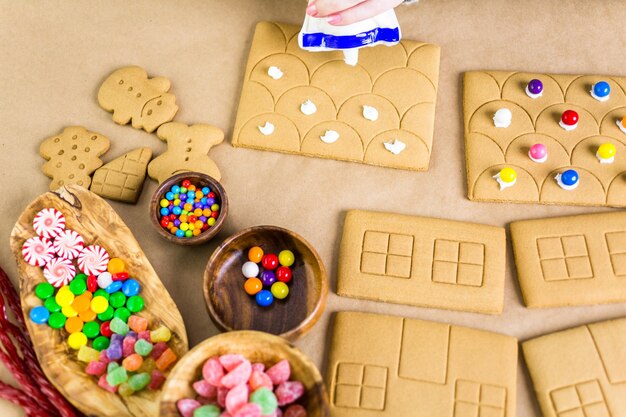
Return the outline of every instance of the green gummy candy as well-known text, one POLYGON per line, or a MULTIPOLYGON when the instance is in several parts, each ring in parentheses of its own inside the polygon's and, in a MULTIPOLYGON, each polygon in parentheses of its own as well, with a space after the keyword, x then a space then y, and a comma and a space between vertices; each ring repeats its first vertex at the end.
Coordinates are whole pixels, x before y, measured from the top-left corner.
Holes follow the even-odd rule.
POLYGON ((268 388, 262 387, 253 392, 250 396, 250 402, 258 404, 261 408, 261 415, 268 415, 274 413, 278 405, 276 397, 274 393, 268 388))
POLYGON ((61 312, 61 307, 56 301, 54 297, 50 297, 44 301, 44 307, 51 313, 61 312))
POLYGON ((107 373, 110 373, 114 370, 120 367, 120 366, 118 363, 114 362, 109 362, 109 363, 107 366, 107 373))
POLYGON ((130 385, 128 382, 125 382, 120 384, 117 391, 119 395, 127 397, 133 395, 135 391, 130 385))
POLYGON ((152 352, 153 348, 153 344, 143 339, 140 339, 136 341, 134 348, 136 353, 140 355, 141 356, 145 356, 149 355, 152 352))
POLYGON ((204 405, 194 410, 193 417, 219 417, 221 413, 220 409, 217 406, 213 405, 204 405))
POLYGON ((144 389, 150 382, 151 378, 150 374, 146 373, 139 373, 131 376, 128 382, 129 386, 135 391, 139 391, 144 389))
POLYGON ((54 293, 54 288, 52 285, 47 282, 42 282, 35 287, 35 292, 36 296, 42 300, 45 300, 51 298, 54 293))
POLYGON ((107 321, 111 320, 114 316, 114 309, 110 304, 104 312, 97 315, 98 319, 102 321, 107 321))
POLYGON ((110 295, 109 302, 110 306, 114 308, 119 308, 124 306, 126 302, 126 297, 123 293, 118 291, 110 295))
POLYGON ((107 374, 106 380, 109 385, 113 386, 117 386, 123 383, 128 381, 128 375, 126 369, 122 367, 117 367, 107 374))
POLYGON ((110 325, 110 327, 111 331, 117 334, 123 335, 123 336, 127 334, 129 330, 129 326, 121 319, 117 317, 115 317, 111 320, 110 325))

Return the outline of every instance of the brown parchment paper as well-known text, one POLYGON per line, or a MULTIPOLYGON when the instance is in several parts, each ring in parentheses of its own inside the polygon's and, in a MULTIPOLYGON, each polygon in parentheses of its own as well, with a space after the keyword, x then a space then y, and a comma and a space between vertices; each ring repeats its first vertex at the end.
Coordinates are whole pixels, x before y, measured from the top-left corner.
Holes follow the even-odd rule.
MULTIPOLYGON (((429 172, 416 173, 341 162, 234 148, 226 141, 210 153, 220 168, 232 207, 224 231, 209 245, 193 248, 174 246, 157 235, 148 218, 148 201, 157 184, 148 182, 136 206, 110 202, 133 232, 183 314, 192 346, 217 332, 206 312, 201 289, 204 267, 213 249, 222 239, 244 227, 260 224, 280 225, 300 233, 317 248, 328 269, 332 288, 323 319, 296 344, 325 371, 328 326, 333 312, 343 310, 361 310, 450 323, 499 332, 524 339, 594 321, 626 316, 626 304, 528 311, 522 306, 509 244, 504 311, 500 317, 343 299, 334 294, 339 242, 345 211, 353 208, 472 221, 501 226, 513 220, 602 211, 608 209, 469 202, 466 197, 461 100, 461 78, 463 71, 490 69, 556 73, 625 75, 626 62, 624 28, 626 9, 620 0, 528 0, 517 2, 505 0, 422 0, 419 4, 397 8, 405 38, 437 44, 443 48, 432 157, 429 172)), ((304 19, 304 0, 208 0, 168 1, 146 0, 68 1, 0 0, 0 213, 0 264, 16 280, 16 267, 9 249, 9 234, 22 209, 34 198, 48 189, 49 180, 39 170, 44 161, 37 152, 41 140, 69 125, 81 125, 111 138, 111 150, 101 158, 106 162, 136 147, 149 146, 158 156, 166 147, 155 135, 112 123, 111 115, 100 108, 95 100, 99 85, 113 69, 131 64, 143 66, 149 74, 169 77, 180 108, 175 120, 188 123, 209 123, 224 129, 230 141, 247 56, 255 25, 260 19, 298 24, 304 19)), ((517 408, 519 417, 540 417, 529 379, 520 359, 517 408)), ((12 417, 21 413, 0 401, 0 416, 12 417)))

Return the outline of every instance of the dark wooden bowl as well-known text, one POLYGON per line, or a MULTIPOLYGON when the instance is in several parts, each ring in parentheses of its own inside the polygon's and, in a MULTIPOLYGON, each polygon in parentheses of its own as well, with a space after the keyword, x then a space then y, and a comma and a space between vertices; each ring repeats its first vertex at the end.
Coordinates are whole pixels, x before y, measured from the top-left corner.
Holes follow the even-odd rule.
POLYGON ((226 193, 219 181, 205 174, 194 172, 185 172, 170 177, 159 186, 153 195, 149 206, 151 222, 159 234, 167 240, 180 245, 199 245, 207 242, 215 236, 223 226, 228 213, 229 205, 226 193), (171 187, 183 181, 185 179, 189 179, 191 183, 197 187, 201 187, 208 186, 212 191, 216 193, 220 203, 220 213, 215 223, 212 227, 198 235, 190 238, 179 238, 165 230, 160 224, 160 201, 171 187))
POLYGON ((328 286, 326 270, 316 250, 298 234, 282 228, 273 226, 256 226, 241 231, 230 237, 219 246, 208 261, 204 277, 204 295, 210 317, 217 326, 224 331, 239 330, 255 330, 269 333, 293 340, 308 331, 316 322, 322 313, 326 303, 328 286), (245 279, 241 271, 242 265, 248 260, 247 253, 252 246, 260 246, 265 252, 278 254, 283 249, 290 249, 295 254, 295 263, 291 268, 294 276, 289 284, 290 292, 285 300, 277 300, 269 307, 259 307, 253 297, 249 295, 243 290, 245 279))
POLYGON ((192 383, 202 378, 202 367, 206 360, 212 357, 230 353, 240 354, 253 362, 263 363, 268 367, 284 359, 289 360, 292 370, 292 375, 290 379, 302 382, 306 389, 305 396, 297 402, 303 405, 307 410, 309 417, 329 417, 329 411, 328 400, 322 379, 318 370, 315 366, 303 353, 283 339, 266 333, 250 331, 236 331, 222 334, 209 338, 198 345, 181 358, 171 372, 163 387, 160 406, 159 417, 181 417, 175 404, 179 400, 185 398, 195 398, 195 393, 192 387, 192 383))

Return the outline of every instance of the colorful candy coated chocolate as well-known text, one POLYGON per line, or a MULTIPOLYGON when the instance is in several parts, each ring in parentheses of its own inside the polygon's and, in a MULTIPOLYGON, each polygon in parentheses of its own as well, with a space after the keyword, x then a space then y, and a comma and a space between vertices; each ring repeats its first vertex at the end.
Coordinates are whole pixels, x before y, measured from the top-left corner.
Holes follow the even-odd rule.
POLYGON ((262 307, 266 307, 270 306, 273 302, 273 296, 271 292, 267 290, 261 290, 260 292, 256 294, 255 299, 258 305, 262 307))
POLYGON ((75 350, 79 350, 82 346, 86 346, 88 341, 87 337, 82 333, 80 332, 75 332, 77 333, 72 333, 68 338, 68 343, 69 347, 75 350))
POLYGON ((123 286, 123 283, 120 281, 113 281, 110 285, 105 288, 105 291, 110 294, 112 294, 116 292, 121 290, 123 286))
POLYGON ((251 248, 248 252, 248 260, 254 263, 260 263, 264 254, 264 253, 261 247, 257 246, 251 248))
POLYGON ((279 253, 278 258, 280 265, 288 267, 292 266, 295 261, 295 256, 292 251, 288 250, 284 250, 279 253))
POLYGON ((116 308, 123 307, 126 303, 126 296, 121 292, 120 291, 110 294, 109 301, 108 301, 111 307, 116 308))
POLYGON ((97 280, 98 286, 103 289, 107 288, 109 286, 113 283, 113 279, 111 273, 107 272, 104 272, 99 275, 98 274, 97 280))
POLYGON ((529 151, 529 156, 532 160, 536 162, 544 160, 547 156, 547 148, 544 144, 538 143, 532 146, 529 151))
POLYGON ((561 121, 564 125, 568 126, 572 126, 576 125, 579 121, 579 117, 578 113, 572 110, 567 110, 562 114, 561 121))
POLYGON ((276 272, 276 276, 277 280, 286 283, 290 282, 292 278, 292 272, 290 268, 286 266, 282 266, 277 268, 276 272))
POLYGON ((277 281, 272 284, 271 288, 271 292, 274 297, 278 299, 284 299, 288 296, 289 292, 289 287, 283 282, 277 281))
POLYGON ((541 94, 543 90, 543 83, 538 79, 532 79, 528 84, 528 90, 531 94, 536 95, 541 94))
POLYGON ((501 180, 506 183, 511 183, 515 181, 517 177, 516 171, 512 168, 508 167, 502 168, 499 174, 501 180))
POLYGON ((50 284, 47 282, 42 282, 35 287, 35 292, 36 296, 42 300, 46 300, 50 298, 54 293, 54 287, 50 284))
POLYGON ((614 144, 610 143, 604 143, 598 148, 597 153, 598 157, 602 159, 607 159, 614 158, 616 154, 616 148, 614 144))
POLYGON ((48 324, 51 328, 56 329, 58 329, 63 328, 67 319, 65 315, 64 315, 60 312, 52 312, 48 320, 48 324))
POLYGON ((92 299, 90 304, 91 306, 91 310, 95 312, 96 314, 100 314, 105 312, 109 306, 109 301, 103 297, 101 296, 97 296, 92 299))
POLYGON ((274 272, 270 270, 263 270, 260 275, 260 279, 264 286, 271 286, 275 281, 276 283, 276 276, 274 272))
POLYGON ((93 321, 92 322, 84 323, 83 325, 82 332, 86 335, 88 339, 93 339, 100 335, 100 326, 97 322, 93 321))
POLYGON ((91 294, 89 293, 83 293, 75 298, 71 305, 72 308, 80 314, 90 309, 90 304, 92 300, 91 298, 91 294))
POLYGON ((593 91, 594 95, 600 98, 604 98, 609 96, 610 94, 611 89, 609 84, 605 81, 600 81, 593 86, 593 91))
POLYGON ((250 261, 243 263, 242 270, 242 274, 247 278, 253 278, 258 276, 260 269, 259 271, 259 266, 255 263, 251 261, 250 261))
POLYGON ((50 312, 45 307, 41 306, 37 306, 31 310, 29 316, 32 321, 37 324, 46 324, 48 321, 50 317, 50 312))
POLYGON ((110 344, 110 340, 108 337, 102 336, 98 336, 100 337, 95 338, 92 344, 93 348, 99 351, 101 351, 108 348, 110 344))
POLYGON ((62 314, 69 318, 70 317, 74 317, 78 316, 78 312, 70 305, 66 306, 63 306, 61 310, 62 314))
POLYGON ((134 279, 129 279, 124 282, 122 289, 122 293, 128 297, 131 297, 136 295, 139 294, 141 287, 138 281, 134 279))
POLYGON ((113 307, 109 305, 105 311, 104 312, 97 315, 98 319, 102 321, 107 321, 111 320, 114 316, 115 309, 113 307))
POLYGON ((118 318, 125 322, 127 322, 128 318, 132 315, 128 308, 124 307, 120 307, 120 308, 115 309, 114 316, 116 318, 118 318))
POLYGON ((78 296, 84 293, 87 289, 87 287, 86 280, 80 279, 75 279, 70 282, 69 286, 70 290, 74 295, 78 296))
POLYGON ((569 186, 575 185, 579 181, 579 177, 577 171, 570 169, 571 170, 567 170, 561 174, 561 180, 564 185, 569 186))
POLYGON ((131 313, 137 313, 144 309, 144 301, 142 297, 136 295, 129 298, 128 299, 126 305, 128 309, 131 313))
POLYGON ((263 284, 261 280, 257 278, 250 278, 245 281, 244 285, 244 289, 246 293, 250 295, 254 295, 256 294, 263 289, 263 284))
POLYGON ((68 286, 64 286, 58 289, 55 299, 58 305, 62 307, 69 306, 74 300, 75 296, 71 291, 68 286))
POLYGON ((265 254, 263 257, 261 262, 264 269, 269 270, 273 270, 277 268, 279 263, 278 261, 278 257, 274 254, 265 254))
POLYGON ((64 327, 67 332, 71 334, 73 333, 80 332, 83 328, 83 322, 80 318, 76 317, 69 317, 66 322, 64 327))

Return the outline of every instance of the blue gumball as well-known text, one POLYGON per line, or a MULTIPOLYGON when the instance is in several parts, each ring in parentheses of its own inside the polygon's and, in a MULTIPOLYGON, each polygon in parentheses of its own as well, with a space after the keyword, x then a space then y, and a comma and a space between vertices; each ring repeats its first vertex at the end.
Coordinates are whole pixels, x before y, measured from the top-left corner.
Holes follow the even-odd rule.
POLYGON ((273 298, 274 298, 272 294, 269 290, 262 290, 256 294, 255 298, 258 305, 262 307, 266 307, 270 306, 273 302, 273 298))
POLYGON ((603 81, 600 81, 593 86, 593 92, 596 97, 600 98, 604 98, 609 96, 611 90, 610 86, 607 82, 603 81))

